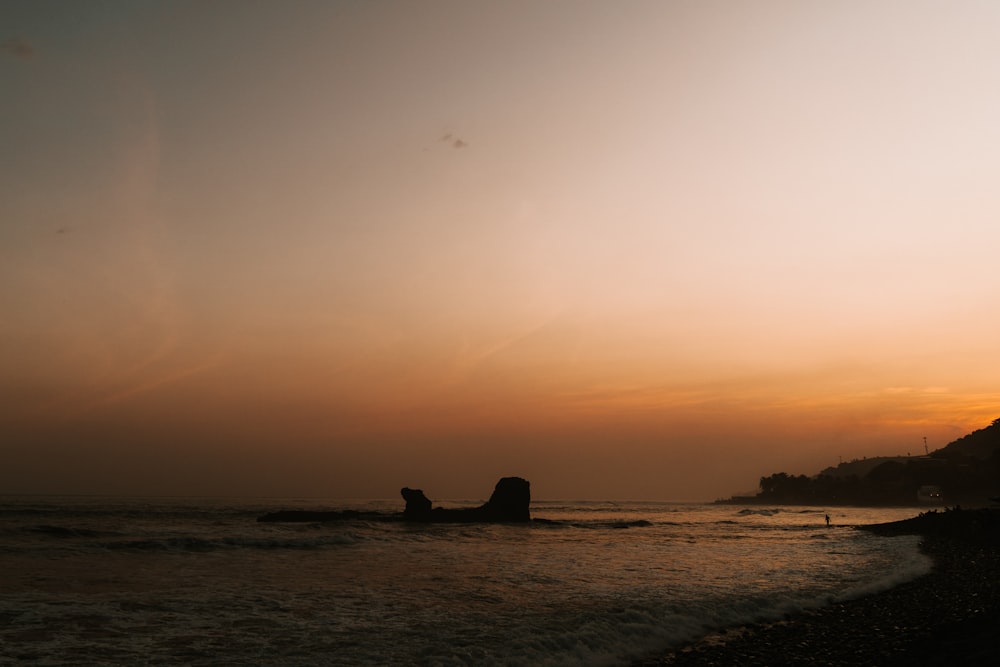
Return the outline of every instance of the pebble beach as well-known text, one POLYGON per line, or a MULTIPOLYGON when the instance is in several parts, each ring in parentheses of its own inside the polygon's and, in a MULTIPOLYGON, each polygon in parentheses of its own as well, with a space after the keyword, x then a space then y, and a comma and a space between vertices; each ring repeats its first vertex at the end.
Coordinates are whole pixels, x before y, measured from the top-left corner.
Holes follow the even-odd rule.
POLYGON ((916 534, 923 536, 921 547, 935 562, 931 573, 886 591, 834 604, 771 623, 731 628, 660 656, 636 663, 634 667, 716 665, 995 665, 1000 653, 1000 509, 961 510, 957 509, 927 512, 909 520, 857 528, 885 535, 916 534))

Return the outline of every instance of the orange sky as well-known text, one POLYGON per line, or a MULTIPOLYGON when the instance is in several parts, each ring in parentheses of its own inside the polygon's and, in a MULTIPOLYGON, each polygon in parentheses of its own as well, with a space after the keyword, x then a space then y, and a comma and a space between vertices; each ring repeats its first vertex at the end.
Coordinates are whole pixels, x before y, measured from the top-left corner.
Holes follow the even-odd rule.
POLYGON ((402 485, 423 487, 431 498, 481 498, 504 474, 528 477, 537 497, 708 500, 754 489, 760 476, 779 471, 811 474, 842 459, 934 449, 1000 416, 1000 276, 995 267, 1000 238, 1000 86, 1000 7, 986 2, 699 2, 103 3, 4 2, 0 12, 0 263, 0 492, 394 497, 402 485))

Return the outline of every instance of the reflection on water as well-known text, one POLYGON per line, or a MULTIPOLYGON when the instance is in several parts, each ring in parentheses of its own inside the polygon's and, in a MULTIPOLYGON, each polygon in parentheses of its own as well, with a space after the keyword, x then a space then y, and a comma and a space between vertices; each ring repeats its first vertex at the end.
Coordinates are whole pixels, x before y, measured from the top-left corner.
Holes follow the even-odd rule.
MULTIPOLYGON (((326 664, 501 663, 544 664, 617 663, 698 635, 711 628, 764 617, 917 575, 929 566, 916 550, 916 538, 879 538, 848 526, 913 516, 914 509, 830 509, 834 526, 826 528, 823 509, 795 508, 767 509, 709 505, 535 502, 532 515, 549 520, 528 525, 415 525, 389 521, 352 521, 318 524, 260 524, 255 516, 279 507, 344 508, 343 504, 178 501, 47 503, 36 500, 4 505, 0 565, 2 657, 24 661, 57 656, 59 660, 175 663, 252 662, 322 662, 326 664)), ((351 506, 368 511, 399 511, 398 503, 360 502, 351 506)))

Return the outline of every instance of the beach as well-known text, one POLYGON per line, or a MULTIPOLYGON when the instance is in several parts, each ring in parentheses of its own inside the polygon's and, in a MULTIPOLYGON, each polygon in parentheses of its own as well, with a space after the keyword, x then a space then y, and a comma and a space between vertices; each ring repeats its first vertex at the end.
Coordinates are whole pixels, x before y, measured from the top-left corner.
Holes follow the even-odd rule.
POLYGON ((993 665, 1000 654, 1000 548, 1000 511, 985 509, 929 512, 909 520, 860 528, 883 535, 922 534, 921 549, 935 560, 931 573, 881 592, 796 614, 777 622, 736 627, 709 636, 660 656, 636 663, 636 667, 664 665, 993 665))

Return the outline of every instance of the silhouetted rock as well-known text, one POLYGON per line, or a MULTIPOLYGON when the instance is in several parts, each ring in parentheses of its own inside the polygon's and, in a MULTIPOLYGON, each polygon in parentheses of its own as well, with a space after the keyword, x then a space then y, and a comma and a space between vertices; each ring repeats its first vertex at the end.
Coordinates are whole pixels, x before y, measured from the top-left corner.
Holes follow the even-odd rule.
POLYGON ((401 491, 401 495, 406 502, 406 506, 404 510, 404 517, 408 519, 419 519, 429 514, 432 508, 432 503, 425 495, 422 490, 405 487, 401 491))
POLYGON ((435 522, 525 522, 530 521, 530 484, 527 480, 517 477, 506 477, 499 480, 488 502, 479 507, 448 509, 439 507, 433 509, 431 503, 421 491, 408 488, 401 489, 401 494, 406 503, 404 518, 412 521, 435 522))
POLYGON ((506 477, 499 480, 488 502, 483 506, 484 510, 498 521, 511 521, 515 522, 530 521, 530 483, 525 479, 518 477, 506 477))
POLYGON ((471 523, 530 522, 530 485, 527 480, 517 477, 507 477, 499 480, 488 502, 478 507, 460 508, 433 508, 432 503, 420 489, 402 488, 401 494, 406 503, 403 513, 386 513, 374 511, 342 510, 281 510, 257 517, 259 522, 318 522, 352 520, 381 521, 405 521, 443 523, 467 522, 471 523))

